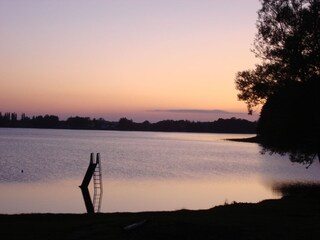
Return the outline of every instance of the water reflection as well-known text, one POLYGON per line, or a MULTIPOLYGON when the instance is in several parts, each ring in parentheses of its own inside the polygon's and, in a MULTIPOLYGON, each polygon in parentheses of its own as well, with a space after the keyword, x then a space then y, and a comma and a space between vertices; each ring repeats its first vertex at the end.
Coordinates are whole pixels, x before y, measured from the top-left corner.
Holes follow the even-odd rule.
POLYGON ((252 202, 256 202, 266 198, 274 197, 274 194, 269 189, 252 178, 250 182, 242 182, 235 179, 223 180, 214 179, 184 180, 177 181, 173 180, 149 181, 142 182, 138 181, 127 182, 125 181, 113 181, 107 182, 108 193, 104 203, 104 210, 109 212, 120 211, 144 211, 190 209, 207 209, 217 205, 221 205, 229 201, 252 202))
POLYGON ((320 181, 320 164, 313 164, 307 169, 289 161, 287 156, 283 158, 276 155, 261 155, 258 144, 226 141, 222 139, 233 138, 245 138, 251 135, 175 133, 83 131, 26 129, 0 129, 0 213, 51 212, 76 212, 81 213, 86 211, 81 194, 78 187, 88 166, 88 154, 93 151, 102 153, 103 159, 103 166, 102 172, 105 192, 101 212, 173 210, 184 208, 194 209, 209 208, 230 201, 255 202, 268 198, 279 197, 270 186, 269 182, 320 181))
MULTIPOLYGON (((118 180, 107 178, 103 179, 105 192, 102 204, 101 212, 125 212, 148 211, 163 211, 183 209, 206 209, 229 202, 235 201, 240 202, 258 202, 265 199, 278 198, 283 196, 283 182, 274 182, 267 184, 261 182, 261 176, 250 176, 246 181, 231 177, 227 179, 211 178, 198 179, 189 180, 185 179, 175 180, 173 179, 163 180, 118 180)), ((79 179, 64 179, 66 180, 41 183, 14 183, 0 184, 0 213, 44 213, 48 212, 55 213, 83 213, 87 212, 80 192, 78 187, 79 179)), ((93 190, 93 186, 89 186, 89 191, 93 190)))
POLYGON ((0 213, 12 214, 25 213, 60 213, 58 212, 67 213, 83 213, 85 210, 81 194, 78 187, 79 181, 78 179, 74 180, 65 180, 61 181, 57 180, 53 182, 44 182, 22 183, 0 183, 0 213))
POLYGON ((81 191, 85 205, 87 213, 94 213, 94 208, 92 200, 90 195, 89 190, 88 188, 84 188, 80 186, 81 191))
POLYGON ((272 188, 275 193, 279 194, 284 197, 306 197, 319 198, 320 196, 320 182, 294 182, 296 183, 290 182, 277 182, 272 184, 272 188))
MULTIPOLYGON (((118 180, 103 178, 105 192, 101 212, 122 212, 151 211, 187 209, 206 209, 232 201, 247 202, 256 202, 268 198, 274 198, 275 194, 267 186, 263 185, 255 178, 251 178, 250 181, 238 181, 234 179, 223 180, 215 179, 181 180, 133 180, 129 181, 123 180, 118 180)), ((86 211, 81 194, 78 187, 79 179, 65 179, 67 180, 42 183, 14 183, 0 184, 0 192, 6 194, 1 194, 0 199, 0 213, 30 213, 34 212, 41 213, 49 212, 54 213, 85 213, 86 211)), ((90 192, 93 186, 89 186, 90 192)))
POLYGON ((298 163, 304 165, 308 168, 317 160, 318 160, 320 164, 320 153, 318 148, 319 144, 314 143, 317 141, 313 141, 296 144, 290 141, 286 142, 287 141, 278 141, 274 140, 276 141, 261 141, 260 145, 262 148, 261 153, 264 154, 269 153, 270 155, 277 154, 281 156, 289 156, 290 161, 294 163, 298 163))

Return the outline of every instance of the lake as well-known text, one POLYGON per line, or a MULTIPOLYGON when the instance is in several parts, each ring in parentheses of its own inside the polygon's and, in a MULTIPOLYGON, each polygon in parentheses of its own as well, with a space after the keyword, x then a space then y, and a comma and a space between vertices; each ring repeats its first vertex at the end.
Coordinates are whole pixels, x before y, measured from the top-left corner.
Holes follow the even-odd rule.
POLYGON ((0 213, 82 213, 86 211, 79 186, 87 169, 89 162, 90 153, 100 153, 102 165, 103 187, 104 191, 101 212, 151 211, 189 209, 207 209, 217 205, 234 202, 256 202, 269 198, 278 198, 281 196, 272 189, 276 184, 298 182, 320 182, 320 165, 317 161, 307 169, 303 165, 291 163, 287 156, 260 154, 261 148, 256 143, 231 142, 224 139, 249 137, 253 135, 236 134, 171 133, 153 132, 90 131, 82 130, 15 129, 14 129, 0 128, 0 213))

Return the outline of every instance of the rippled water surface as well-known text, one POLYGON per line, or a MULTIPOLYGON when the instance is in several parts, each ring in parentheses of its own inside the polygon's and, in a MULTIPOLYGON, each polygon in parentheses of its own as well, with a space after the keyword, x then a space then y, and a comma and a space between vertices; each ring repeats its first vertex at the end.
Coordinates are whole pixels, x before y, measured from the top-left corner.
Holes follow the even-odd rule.
POLYGON ((102 206, 102 212, 133 211, 174 210, 183 208, 194 209, 208 208, 230 201, 255 202, 267 198, 279 197, 272 191, 272 185, 281 182, 320 182, 320 164, 315 163, 307 169, 303 166, 291 163, 288 158, 275 155, 260 155, 260 147, 256 144, 225 141, 226 138, 239 138, 248 137, 252 135, 140 132, 92 131, 72 130, 9 129, 0 128, 0 213, 53 212, 86 212, 79 187, 89 163, 90 152, 101 153, 104 194, 102 206))

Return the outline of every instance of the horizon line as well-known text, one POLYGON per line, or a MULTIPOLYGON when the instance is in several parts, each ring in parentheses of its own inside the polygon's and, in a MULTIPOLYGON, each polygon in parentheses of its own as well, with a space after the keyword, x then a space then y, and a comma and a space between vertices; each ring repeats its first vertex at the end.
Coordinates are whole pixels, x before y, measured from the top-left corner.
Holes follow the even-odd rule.
POLYGON ((152 110, 147 110, 147 112, 163 112, 180 113, 192 113, 209 114, 247 114, 249 113, 241 112, 231 112, 223 110, 217 109, 208 110, 206 109, 150 109, 152 110))

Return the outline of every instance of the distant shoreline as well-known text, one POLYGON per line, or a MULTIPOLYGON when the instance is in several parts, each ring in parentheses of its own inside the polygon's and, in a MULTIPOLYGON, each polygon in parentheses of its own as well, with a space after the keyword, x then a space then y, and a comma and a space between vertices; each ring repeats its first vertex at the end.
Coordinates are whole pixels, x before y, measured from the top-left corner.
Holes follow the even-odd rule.
POLYGON ((228 141, 241 142, 256 143, 260 144, 258 143, 261 143, 261 138, 260 140, 259 136, 256 135, 256 136, 248 138, 234 138, 224 139, 228 141))
POLYGON ((62 121, 56 116, 39 116, 30 118, 25 116, 18 120, 16 115, 7 113, 6 115, 0 115, 0 127, 9 128, 24 128, 47 129, 61 129, 84 130, 103 130, 126 131, 166 132, 181 132, 204 133, 223 133, 246 134, 255 134, 256 132, 257 122, 253 122, 243 119, 232 118, 226 119, 220 119, 210 122, 197 122, 185 120, 165 120, 154 123, 147 121, 140 123, 133 122, 132 120, 126 118, 122 118, 117 122, 113 122, 102 119, 91 119, 87 117, 69 117, 66 121, 62 121))

